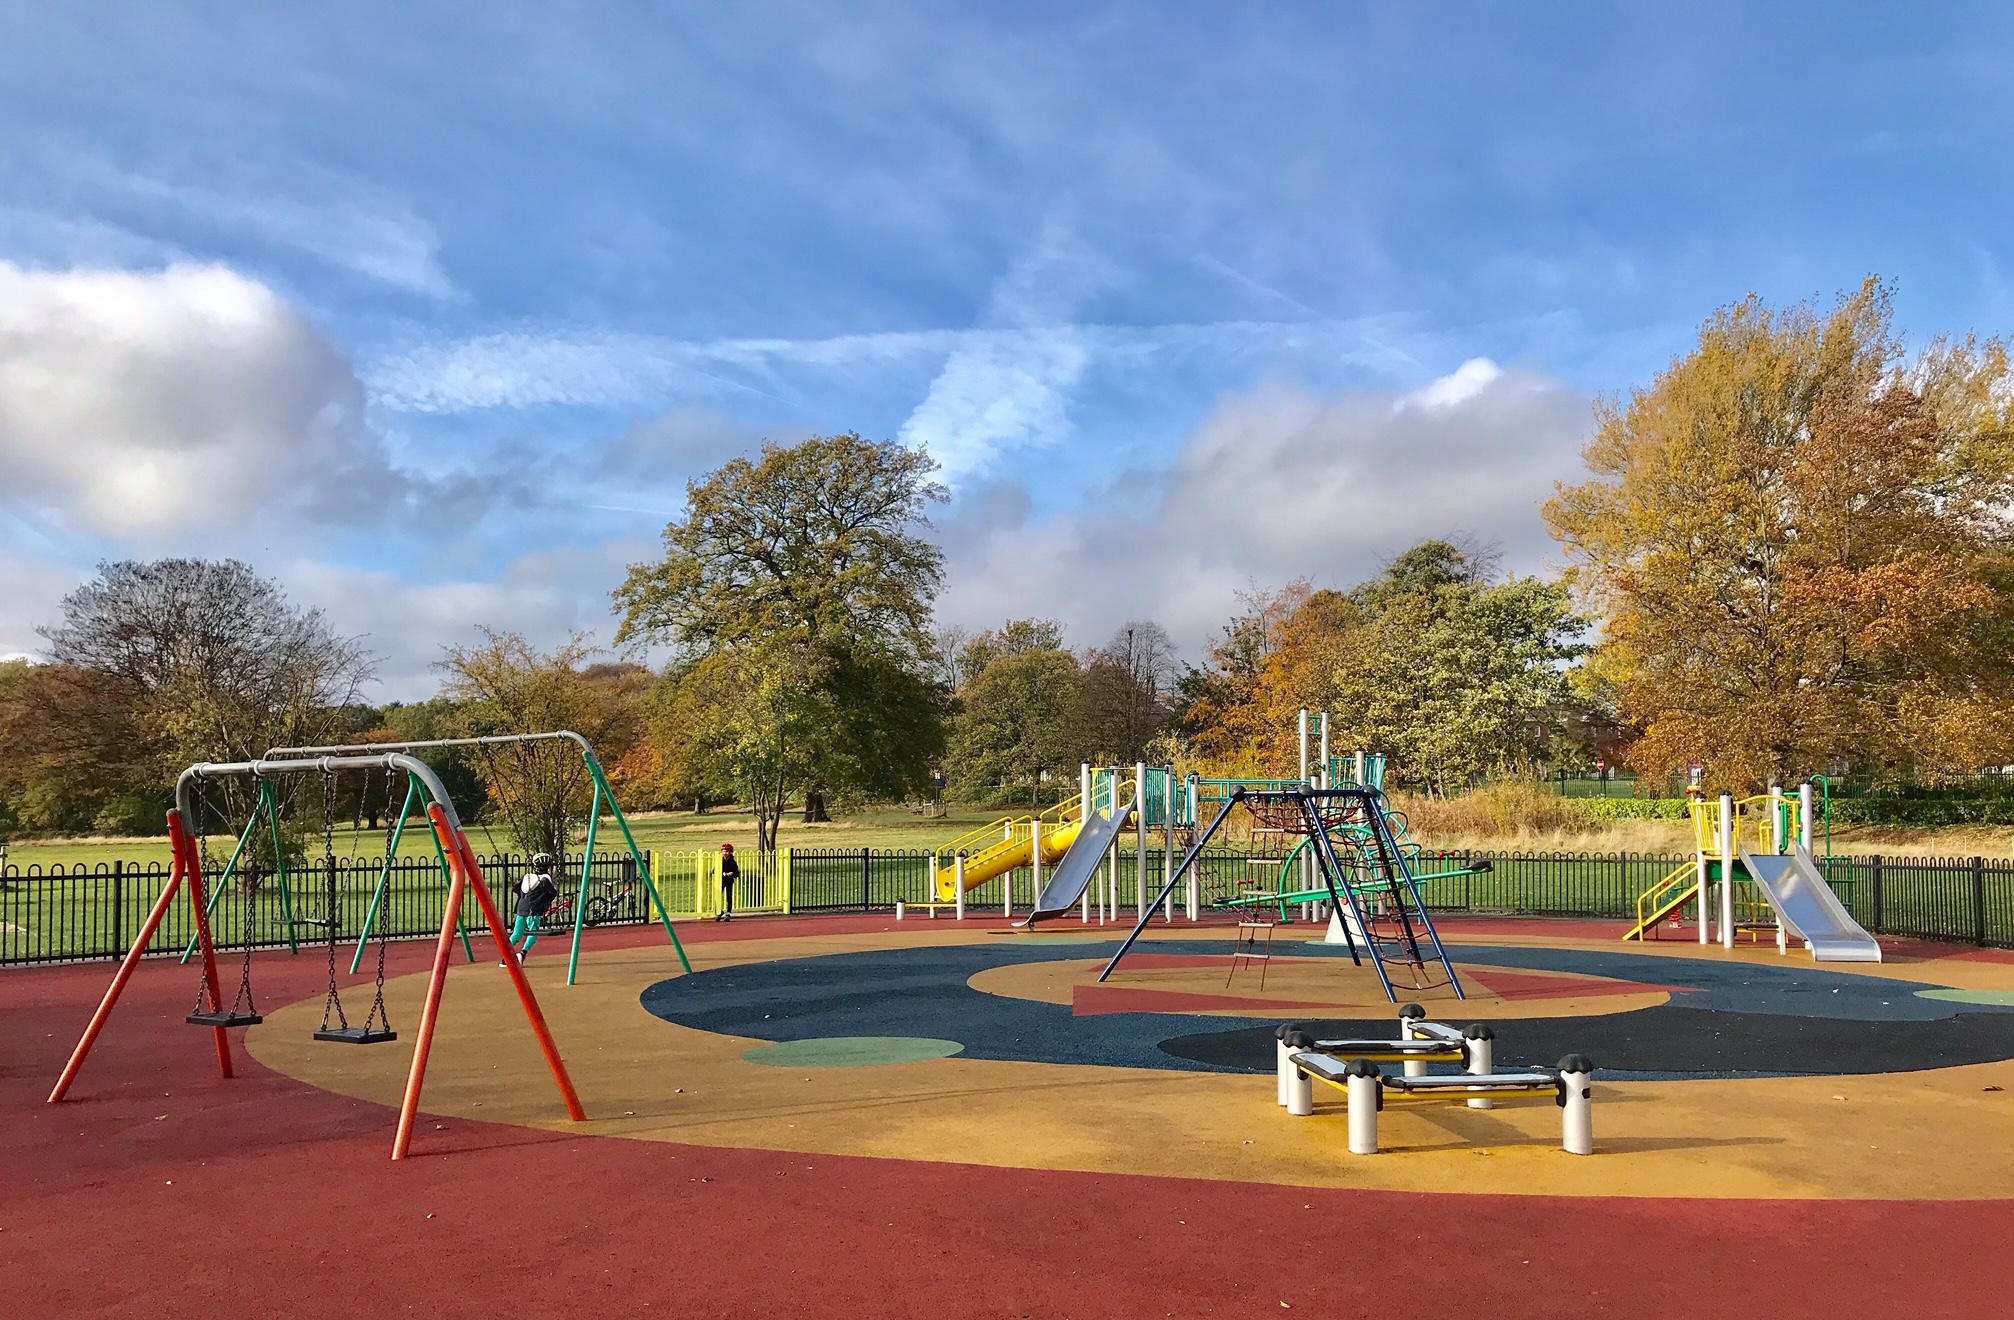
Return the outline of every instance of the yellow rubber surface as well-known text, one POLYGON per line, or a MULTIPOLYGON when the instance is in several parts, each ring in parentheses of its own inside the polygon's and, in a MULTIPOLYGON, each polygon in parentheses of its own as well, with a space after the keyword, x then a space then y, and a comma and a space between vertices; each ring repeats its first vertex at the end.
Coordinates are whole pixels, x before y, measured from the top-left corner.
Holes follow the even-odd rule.
MULTIPOLYGON (((644 987, 677 974, 676 958, 661 946, 595 952, 573 988, 562 985, 564 958, 534 959, 530 973, 591 1120, 569 1125, 502 969, 488 963, 452 970, 423 1100, 426 1112, 610 1137, 994 1165, 1397 1190, 1665 1197, 1990 1198, 2014 1191, 2014 1061, 1896 1075, 1596 1084, 1596 1158, 1571 1157, 1558 1150, 1559 1116, 1549 1097, 1503 1100, 1494 1111, 1435 1104, 1392 1105, 1382 1116, 1383 1155, 1349 1156, 1339 1094, 1318 1091, 1316 1117, 1293 1119, 1275 1105, 1273 1077, 948 1058, 878 1067, 801 1071, 746 1063, 741 1052, 766 1042, 693 1030, 655 1018, 637 1002, 644 987)), ((413 975, 386 983, 387 1005, 405 1034, 397 1046, 354 1048, 312 1042, 320 998, 273 1010, 245 1039, 260 1063, 330 1091, 397 1106, 425 978, 413 975)), ((694 943, 689 950, 697 970, 768 959, 1000 939, 987 932, 922 922, 915 931, 694 943)), ((1073 960, 997 969, 972 981, 991 993, 1063 1002, 1103 964, 1073 960)), ((1852 974, 1910 979, 1964 988, 2014 990, 2014 965, 1942 958, 1851 967, 1852 974)), ((1464 1019, 1621 1010, 1637 996, 1495 1002, 1478 995, 1459 1010, 1464 1019)), ((1223 992, 1223 959, 1208 967, 1121 969, 1114 982, 1173 994, 1223 992)), ((1309 971, 1278 963, 1268 975, 1267 1000, 1317 994, 1309 971)), ((1464 937, 1464 944, 1576 946, 1570 939, 1464 937)), ((1712 950, 1712 959, 1776 959, 1775 949, 1712 950)), ((1701 957, 1698 947, 1646 944, 1645 953, 1701 957)), ((1240 973, 1234 993, 1256 994, 1256 974, 1240 973)), ((1156 927, 1157 940, 1190 933, 1156 927)))

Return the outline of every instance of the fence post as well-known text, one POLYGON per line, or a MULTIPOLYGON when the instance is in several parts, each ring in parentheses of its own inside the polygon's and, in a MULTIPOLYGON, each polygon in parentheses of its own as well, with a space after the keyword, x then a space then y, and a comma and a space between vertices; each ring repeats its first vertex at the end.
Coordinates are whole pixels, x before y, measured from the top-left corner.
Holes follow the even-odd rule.
POLYGON ((1873 918, 1877 930, 1884 928, 1883 903, 1883 857, 1877 854, 1870 857, 1873 918))
POLYGON ((862 853, 862 868, 861 872, 862 890, 861 911, 866 912, 871 910, 870 875, 870 861, 871 849, 863 846, 862 853))
POLYGON ((1971 873, 1975 930, 1975 943, 1983 949, 1987 944, 1984 867, 1984 858, 1975 855, 1971 860, 1971 873))
POLYGON ((123 927, 123 887, 124 865, 123 860, 115 859, 112 870, 113 912, 113 935, 112 950, 115 955, 124 948, 123 927))

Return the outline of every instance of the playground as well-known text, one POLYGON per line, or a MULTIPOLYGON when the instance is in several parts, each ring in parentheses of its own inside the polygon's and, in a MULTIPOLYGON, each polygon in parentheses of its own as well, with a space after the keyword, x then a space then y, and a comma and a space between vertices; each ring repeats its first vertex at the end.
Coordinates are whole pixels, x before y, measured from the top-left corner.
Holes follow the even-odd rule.
MULTIPOLYGON (((637 857, 654 909, 647 925, 558 928, 521 963, 503 953, 515 876, 483 876, 459 822, 406 748, 303 748, 253 764, 190 768, 183 819, 204 782, 379 774, 419 799, 407 829, 432 831, 445 899, 437 939, 400 941, 363 931, 238 955, 197 919, 194 952, 148 957, 145 931, 110 987, 104 963, 38 967, 0 976, 8 1177, 0 1194, 0 1248, 22 1314, 353 1315, 398 1310, 833 1315, 1184 1315, 1356 1310, 1404 1300, 1367 1257, 1507 1314, 1997 1313, 2006 1282, 1997 1247, 2014 1223, 2014 953, 1866 934, 1818 877, 1824 802, 1791 787, 1744 800, 1698 795, 1690 870, 1646 886, 1636 922, 1447 916, 1420 898, 1426 863, 1383 801, 1376 759, 1310 747, 1294 781, 1201 781, 1154 767, 1085 767, 1079 798, 1042 815, 1007 816, 940 850, 928 892, 902 911, 685 921, 637 857), (1281 839, 1282 864, 1261 882, 1205 901, 1192 863, 1232 817, 1281 839), (329 1035, 334 998, 364 1034, 329 1035)), ((156 904, 224 914, 255 889, 180 830, 175 876, 156 904)), ((625 828, 586 743, 599 829, 625 828)))

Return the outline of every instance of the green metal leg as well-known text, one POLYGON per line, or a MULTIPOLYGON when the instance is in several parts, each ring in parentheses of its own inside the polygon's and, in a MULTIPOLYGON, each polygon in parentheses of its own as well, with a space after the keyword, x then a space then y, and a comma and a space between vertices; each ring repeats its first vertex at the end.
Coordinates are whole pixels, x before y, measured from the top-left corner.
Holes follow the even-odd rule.
POLYGON ((283 917, 290 951, 297 954, 299 950, 287 874, 285 856, 277 821, 277 802, 266 795, 262 786, 262 796, 267 796, 268 816, 274 850, 275 870, 281 897, 283 917))
MULTIPOLYGON (((213 919, 228 884, 235 872, 243 852, 260 820, 260 809, 256 807, 250 818, 222 872, 216 877, 204 877, 210 887, 205 908, 205 918, 213 919)), ((186 965, 198 947, 198 935, 192 934, 179 962, 186 965)), ((262 803, 265 791, 262 785, 261 794, 262 803)))
POLYGON ((671 922, 669 911, 655 885, 646 859, 637 844, 618 802, 607 784, 600 766, 590 759, 588 765, 598 787, 605 796, 610 809, 622 832, 632 857, 637 866, 651 900, 656 903, 661 922, 677 953, 683 968, 689 974, 693 969, 671 922))
POLYGON ((417 785, 409 775, 407 792, 389 844, 386 858, 371 899, 356 946, 350 970, 353 975, 358 971, 365 947, 373 931, 388 884, 393 864, 397 854, 412 801, 417 791, 417 785))
POLYGON ((575 984, 584 928, 584 917, 593 862, 602 802, 602 783, 596 776, 586 842, 582 875, 574 903, 572 943, 570 948, 566 983, 570 986, 575 984))

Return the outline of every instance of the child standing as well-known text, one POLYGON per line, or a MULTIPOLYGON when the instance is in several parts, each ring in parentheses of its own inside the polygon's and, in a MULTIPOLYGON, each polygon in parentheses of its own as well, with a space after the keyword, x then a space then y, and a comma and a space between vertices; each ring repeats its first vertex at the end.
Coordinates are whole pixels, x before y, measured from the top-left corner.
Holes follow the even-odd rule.
POLYGON ((543 917, 558 896, 557 884, 550 873, 552 862, 551 855, 540 853, 532 858, 530 870, 522 877, 510 941, 514 955, 521 961, 528 955, 539 936, 543 917), (523 941, 522 949, 517 947, 521 937, 523 941))
POLYGON ((722 909, 715 921, 731 921, 734 885, 739 873, 732 843, 722 843, 721 849, 720 881, 721 885, 722 909))

